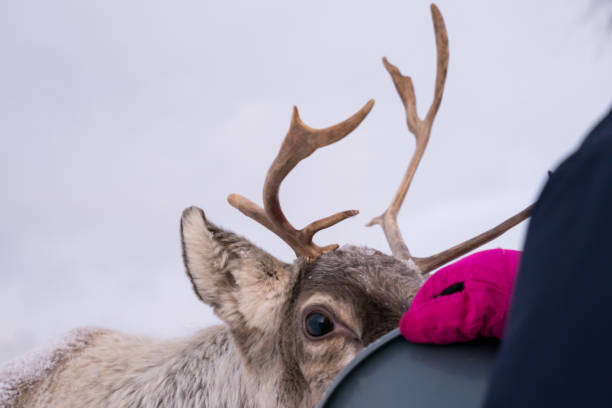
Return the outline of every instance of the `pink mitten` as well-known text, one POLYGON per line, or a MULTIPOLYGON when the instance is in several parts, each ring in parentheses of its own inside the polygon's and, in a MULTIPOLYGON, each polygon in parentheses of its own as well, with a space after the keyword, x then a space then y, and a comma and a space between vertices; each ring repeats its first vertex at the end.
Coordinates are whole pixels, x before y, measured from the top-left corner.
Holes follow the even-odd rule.
POLYGON ((495 249, 475 253, 441 269, 430 277, 416 295, 409 309, 403 316, 400 322, 400 330, 406 339, 414 342, 444 344, 473 340, 480 336, 502 338, 507 314, 510 303, 512 291, 521 253, 513 250, 495 249))

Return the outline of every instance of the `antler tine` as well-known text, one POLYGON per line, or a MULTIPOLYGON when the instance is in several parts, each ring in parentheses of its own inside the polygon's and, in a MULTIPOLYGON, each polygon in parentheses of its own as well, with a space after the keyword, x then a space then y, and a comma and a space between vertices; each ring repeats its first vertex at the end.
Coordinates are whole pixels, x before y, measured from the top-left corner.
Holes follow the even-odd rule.
POLYGON ((436 81, 433 101, 424 120, 421 120, 418 115, 414 87, 410 77, 402 75, 398 68, 383 58, 383 64, 391 76, 397 91, 405 107, 407 124, 410 131, 414 134, 416 141, 416 147, 404 177, 390 205, 384 213, 370 221, 366 226, 371 226, 377 224, 381 225, 394 256, 408 261, 411 257, 397 224, 397 216, 427 145, 434 120, 442 99, 446 77, 449 59, 448 36, 442 15, 436 6, 432 3, 431 10, 436 38, 437 54, 437 66, 436 81))
POLYGON ((290 127, 278 154, 269 168, 264 185, 263 194, 264 209, 244 197, 232 193, 228 198, 230 204, 249 217, 263 225, 275 233, 294 249, 296 255, 304 257, 310 262, 325 253, 336 249, 339 245, 335 244, 320 247, 312 242, 312 238, 318 231, 330 227, 347 218, 358 214, 357 210, 344 211, 313 222, 300 230, 295 229, 286 218, 281 208, 278 196, 280 185, 289 172, 302 160, 309 156, 317 149, 341 140, 356 128, 363 120, 373 107, 374 101, 370 100, 356 113, 341 123, 322 129, 314 129, 302 122, 296 107, 294 107, 290 127))
POLYGON ((509 218, 495 227, 464 242, 432 256, 421 258, 412 258, 421 273, 425 274, 443 265, 452 260, 457 258, 503 234, 504 232, 518 224, 530 216, 533 209, 534 203, 520 212, 509 218))

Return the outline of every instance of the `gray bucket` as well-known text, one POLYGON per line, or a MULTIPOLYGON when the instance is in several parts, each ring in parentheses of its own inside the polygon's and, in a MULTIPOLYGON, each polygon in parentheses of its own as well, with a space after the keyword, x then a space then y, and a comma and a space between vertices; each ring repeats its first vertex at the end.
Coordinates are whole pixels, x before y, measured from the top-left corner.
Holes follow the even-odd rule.
POLYGON ((327 390, 318 406, 320 408, 335 408, 342 407, 359 408, 406 407, 410 406, 422 408, 437 407, 476 408, 482 405, 499 342, 491 340, 480 340, 473 342, 449 345, 434 345, 418 344, 407 342, 396 328, 361 351, 352 362, 342 370, 327 390))

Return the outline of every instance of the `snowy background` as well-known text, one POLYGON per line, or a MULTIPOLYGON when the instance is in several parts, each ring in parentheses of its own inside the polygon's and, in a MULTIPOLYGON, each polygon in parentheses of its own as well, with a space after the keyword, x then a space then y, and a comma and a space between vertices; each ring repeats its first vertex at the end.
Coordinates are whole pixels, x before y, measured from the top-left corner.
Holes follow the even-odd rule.
MULTIPOLYGON (((263 179, 288 127, 292 105, 297 105, 306 124, 321 128, 345 119, 371 98, 377 99, 372 113, 356 131, 340 143, 320 151, 300 165, 284 182, 280 198, 289 219, 297 226, 340 210, 358 208, 362 214, 316 236, 319 243, 363 244, 388 251, 380 228, 365 229, 364 224, 387 207, 413 151, 413 136, 406 130, 402 105, 380 60, 384 56, 414 78, 421 113, 426 111, 432 98, 435 70, 435 47, 428 1, 224 1, 141 1, 111 0, 95 2, 19 0, 0 3, 0 362, 46 343, 75 326, 101 326, 166 337, 182 335, 217 321, 208 307, 198 302, 184 273, 180 253, 179 216, 187 205, 200 205, 211 220, 244 235, 284 260, 292 260, 292 252, 281 240, 225 203, 227 194, 237 192, 260 203, 263 179)), ((446 90, 428 149, 399 218, 408 244, 414 255, 429 255, 468 238, 496 224, 534 200, 549 171, 580 142, 589 128, 609 109, 612 98, 612 35, 605 25, 610 12, 587 1, 558 0, 438 1, 449 31, 451 57, 446 90)), ((525 231, 524 224, 487 246, 520 248, 525 231)))

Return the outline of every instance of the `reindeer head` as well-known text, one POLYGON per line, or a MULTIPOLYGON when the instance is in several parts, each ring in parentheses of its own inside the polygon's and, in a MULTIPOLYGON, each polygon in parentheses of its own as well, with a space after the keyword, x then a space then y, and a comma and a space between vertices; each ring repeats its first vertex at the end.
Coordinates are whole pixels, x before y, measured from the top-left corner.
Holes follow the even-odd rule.
POLYGON ((275 381, 281 381, 274 387, 282 391, 279 397, 287 400, 280 406, 298 406, 301 399, 316 402, 334 376, 367 344, 396 327, 402 314, 408 307, 416 291, 422 283, 422 277, 401 260, 371 249, 348 246, 327 253, 309 262, 302 256, 292 264, 285 264, 241 237, 219 228, 207 220, 201 210, 191 207, 184 212, 181 222, 185 263, 196 294, 206 303, 212 306, 218 316, 228 324, 248 369, 254 374, 267 378, 279 376, 275 381))
POLYGON ((440 253, 426 258, 413 257, 404 243, 397 224, 397 215, 427 144, 435 115, 441 102, 448 64, 448 41, 444 22, 437 6, 431 5, 437 46, 437 72, 434 100, 424 120, 417 115, 414 90, 411 80, 385 59, 383 61, 405 106, 408 128, 416 136, 416 149, 399 189, 388 209, 369 223, 381 225, 392 250, 392 257, 372 249, 346 246, 339 249, 336 244, 320 247, 311 241, 315 233, 356 214, 355 210, 341 212, 313 222, 299 231, 283 216, 278 197, 280 184, 293 168, 317 149, 340 140, 358 126, 374 105, 372 100, 347 120, 325 129, 313 129, 302 122, 295 107, 288 133, 268 172, 263 191, 264 209, 242 196, 231 194, 228 199, 231 205, 274 232, 295 250, 297 258, 291 265, 281 262, 243 238, 222 229, 207 220, 202 210, 192 207, 185 210, 181 222, 184 261, 195 291, 199 298, 213 307, 216 314, 228 324, 248 370, 263 377, 274 371, 279 404, 291 406, 308 405, 316 402, 335 375, 364 347, 396 326, 424 279, 425 274, 496 237, 528 216, 530 207, 487 232, 440 253))

